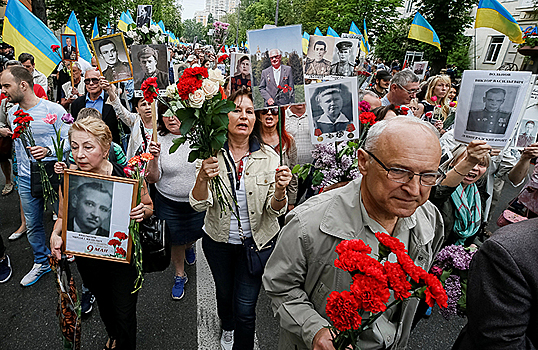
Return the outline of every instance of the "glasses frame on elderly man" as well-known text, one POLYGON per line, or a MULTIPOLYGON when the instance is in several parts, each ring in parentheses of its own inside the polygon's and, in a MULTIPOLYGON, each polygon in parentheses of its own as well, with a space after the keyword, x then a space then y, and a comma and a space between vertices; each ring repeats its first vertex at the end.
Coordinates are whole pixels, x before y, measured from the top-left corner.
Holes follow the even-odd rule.
POLYGON ((391 181, 404 184, 410 182, 415 176, 419 176, 421 185, 424 186, 430 187, 438 185, 447 175, 440 171, 433 173, 415 173, 409 170, 393 167, 389 168, 382 162, 372 153, 366 150, 364 151, 375 160, 387 173, 387 178, 391 181))
POLYGON ((411 96, 412 95, 416 95, 420 91, 419 89, 415 90, 409 90, 402 86, 403 85, 397 84, 395 84, 403 90, 409 95, 411 96))

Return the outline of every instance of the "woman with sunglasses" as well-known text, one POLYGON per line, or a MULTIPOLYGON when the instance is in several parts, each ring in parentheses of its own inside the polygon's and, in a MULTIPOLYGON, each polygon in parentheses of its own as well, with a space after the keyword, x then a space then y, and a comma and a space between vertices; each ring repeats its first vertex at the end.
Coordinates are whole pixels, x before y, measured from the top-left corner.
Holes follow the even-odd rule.
MULTIPOLYGON (((280 147, 278 127, 279 116, 278 115, 278 107, 274 107, 272 108, 267 108, 262 110, 256 111, 256 120, 255 127, 256 133, 260 135, 263 142, 273 148, 278 155, 280 152, 280 147)), ((291 170, 298 162, 297 157, 297 149, 295 139, 285 130, 285 113, 281 113, 282 135, 282 165, 287 165, 291 170)), ((287 189, 288 195, 288 210, 292 210, 296 203, 296 199, 298 184, 297 175, 294 175, 287 189)), ((282 227, 284 223, 283 216, 279 218, 282 227)))

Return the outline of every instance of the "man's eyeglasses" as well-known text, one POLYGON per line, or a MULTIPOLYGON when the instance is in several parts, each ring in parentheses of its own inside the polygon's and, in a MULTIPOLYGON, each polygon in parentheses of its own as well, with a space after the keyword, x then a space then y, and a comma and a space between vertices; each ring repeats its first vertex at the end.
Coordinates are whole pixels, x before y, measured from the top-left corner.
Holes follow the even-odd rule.
POLYGON ((401 85, 399 84, 397 84, 398 86, 399 87, 410 95, 413 95, 418 93, 419 91, 419 89, 408 90, 401 85))
POLYGON ((411 181, 415 175, 420 177, 420 184, 424 186, 429 186, 429 187, 438 185, 445 177, 445 174, 441 172, 430 173, 426 173, 418 174, 408 170, 399 168, 389 168, 384 165, 376 156, 369 151, 365 150, 365 152, 369 155, 387 172, 387 176, 389 180, 399 183, 407 183, 411 181))
POLYGON ((86 85, 90 85, 90 83, 97 84, 99 83, 99 78, 88 78, 83 80, 86 85))
POLYGON ((277 56, 273 56, 269 57, 271 61, 272 60, 275 59, 280 58, 280 55, 275 55, 277 56))
POLYGON ((278 108, 276 107, 272 108, 268 108, 261 111, 261 113, 265 115, 267 114, 278 115, 278 108))

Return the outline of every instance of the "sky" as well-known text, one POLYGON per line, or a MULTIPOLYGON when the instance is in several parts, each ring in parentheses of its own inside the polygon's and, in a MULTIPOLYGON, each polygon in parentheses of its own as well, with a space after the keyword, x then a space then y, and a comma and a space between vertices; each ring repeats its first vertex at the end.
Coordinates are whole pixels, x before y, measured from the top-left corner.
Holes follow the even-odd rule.
POLYGON ((194 12, 196 11, 203 10, 205 7, 205 0, 183 0, 182 3, 183 10, 181 19, 183 20, 181 21, 188 19, 192 19, 194 16, 194 12))

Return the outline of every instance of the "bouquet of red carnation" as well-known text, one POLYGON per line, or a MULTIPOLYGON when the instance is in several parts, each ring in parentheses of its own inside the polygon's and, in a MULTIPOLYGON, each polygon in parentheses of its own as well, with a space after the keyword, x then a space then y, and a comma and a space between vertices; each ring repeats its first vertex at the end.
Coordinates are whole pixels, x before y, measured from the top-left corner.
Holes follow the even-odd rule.
MULTIPOLYGON (((153 155, 149 153, 144 153, 133 157, 128 161, 128 165, 124 168, 124 172, 128 178, 138 179, 139 184, 136 205, 140 204, 141 200, 141 192, 143 187, 145 170, 148 162, 153 159, 153 155)), ((132 237, 133 247, 133 262, 136 268, 138 276, 135 281, 134 292, 138 291, 142 286, 144 280, 142 264, 142 248, 139 234, 140 230, 139 222, 132 219, 129 226, 129 230, 132 237)), ((122 239, 126 239, 124 232, 117 232, 113 235, 121 241, 114 239, 109 244, 115 247, 120 245, 122 239)), ((116 249, 116 253, 121 255, 124 251, 116 249)))
MULTIPOLYGON (((34 120, 29 114, 20 109, 13 113, 16 117, 13 122, 16 126, 13 132, 12 137, 13 140, 20 138, 25 148, 28 144, 31 147, 36 146, 31 129, 30 122, 34 120)), ((58 195, 50 183, 49 177, 41 160, 37 160, 37 162, 39 169, 44 201, 44 207, 49 202, 52 206, 58 199, 58 195)))
POLYGON ((289 98, 288 95, 293 96, 294 94, 293 88, 286 84, 284 86, 278 85, 277 88, 277 92, 275 96, 275 101, 279 100, 279 99, 284 97, 289 98))
POLYGON ((333 344, 336 350, 343 350, 351 348, 355 350, 360 349, 357 343, 361 333, 371 328, 384 311, 411 297, 423 298, 430 307, 436 303, 443 308, 447 308, 447 295, 441 283, 436 276, 428 273, 420 267, 415 265, 401 241, 382 232, 378 232, 374 234, 379 242, 379 252, 377 260, 371 256, 371 247, 367 245, 361 240, 344 240, 336 248, 338 257, 335 261, 335 267, 349 272, 353 277, 350 291, 337 292, 333 291, 327 300, 326 313, 334 325, 327 327, 333 335, 333 344), (397 256, 397 262, 385 261, 391 252, 397 256), (362 315, 365 311, 369 313, 369 318, 363 322, 362 315), (392 289, 394 300, 388 305, 392 289))
MULTIPOLYGON (((376 117, 374 113, 367 111, 363 111, 359 116, 359 120, 361 124, 361 129, 362 129, 358 142, 358 148, 362 147, 365 141, 367 133, 370 127, 376 123, 376 117)), ((364 108, 360 108, 361 111, 364 108)), ((365 107, 367 106, 362 106, 365 107)))

